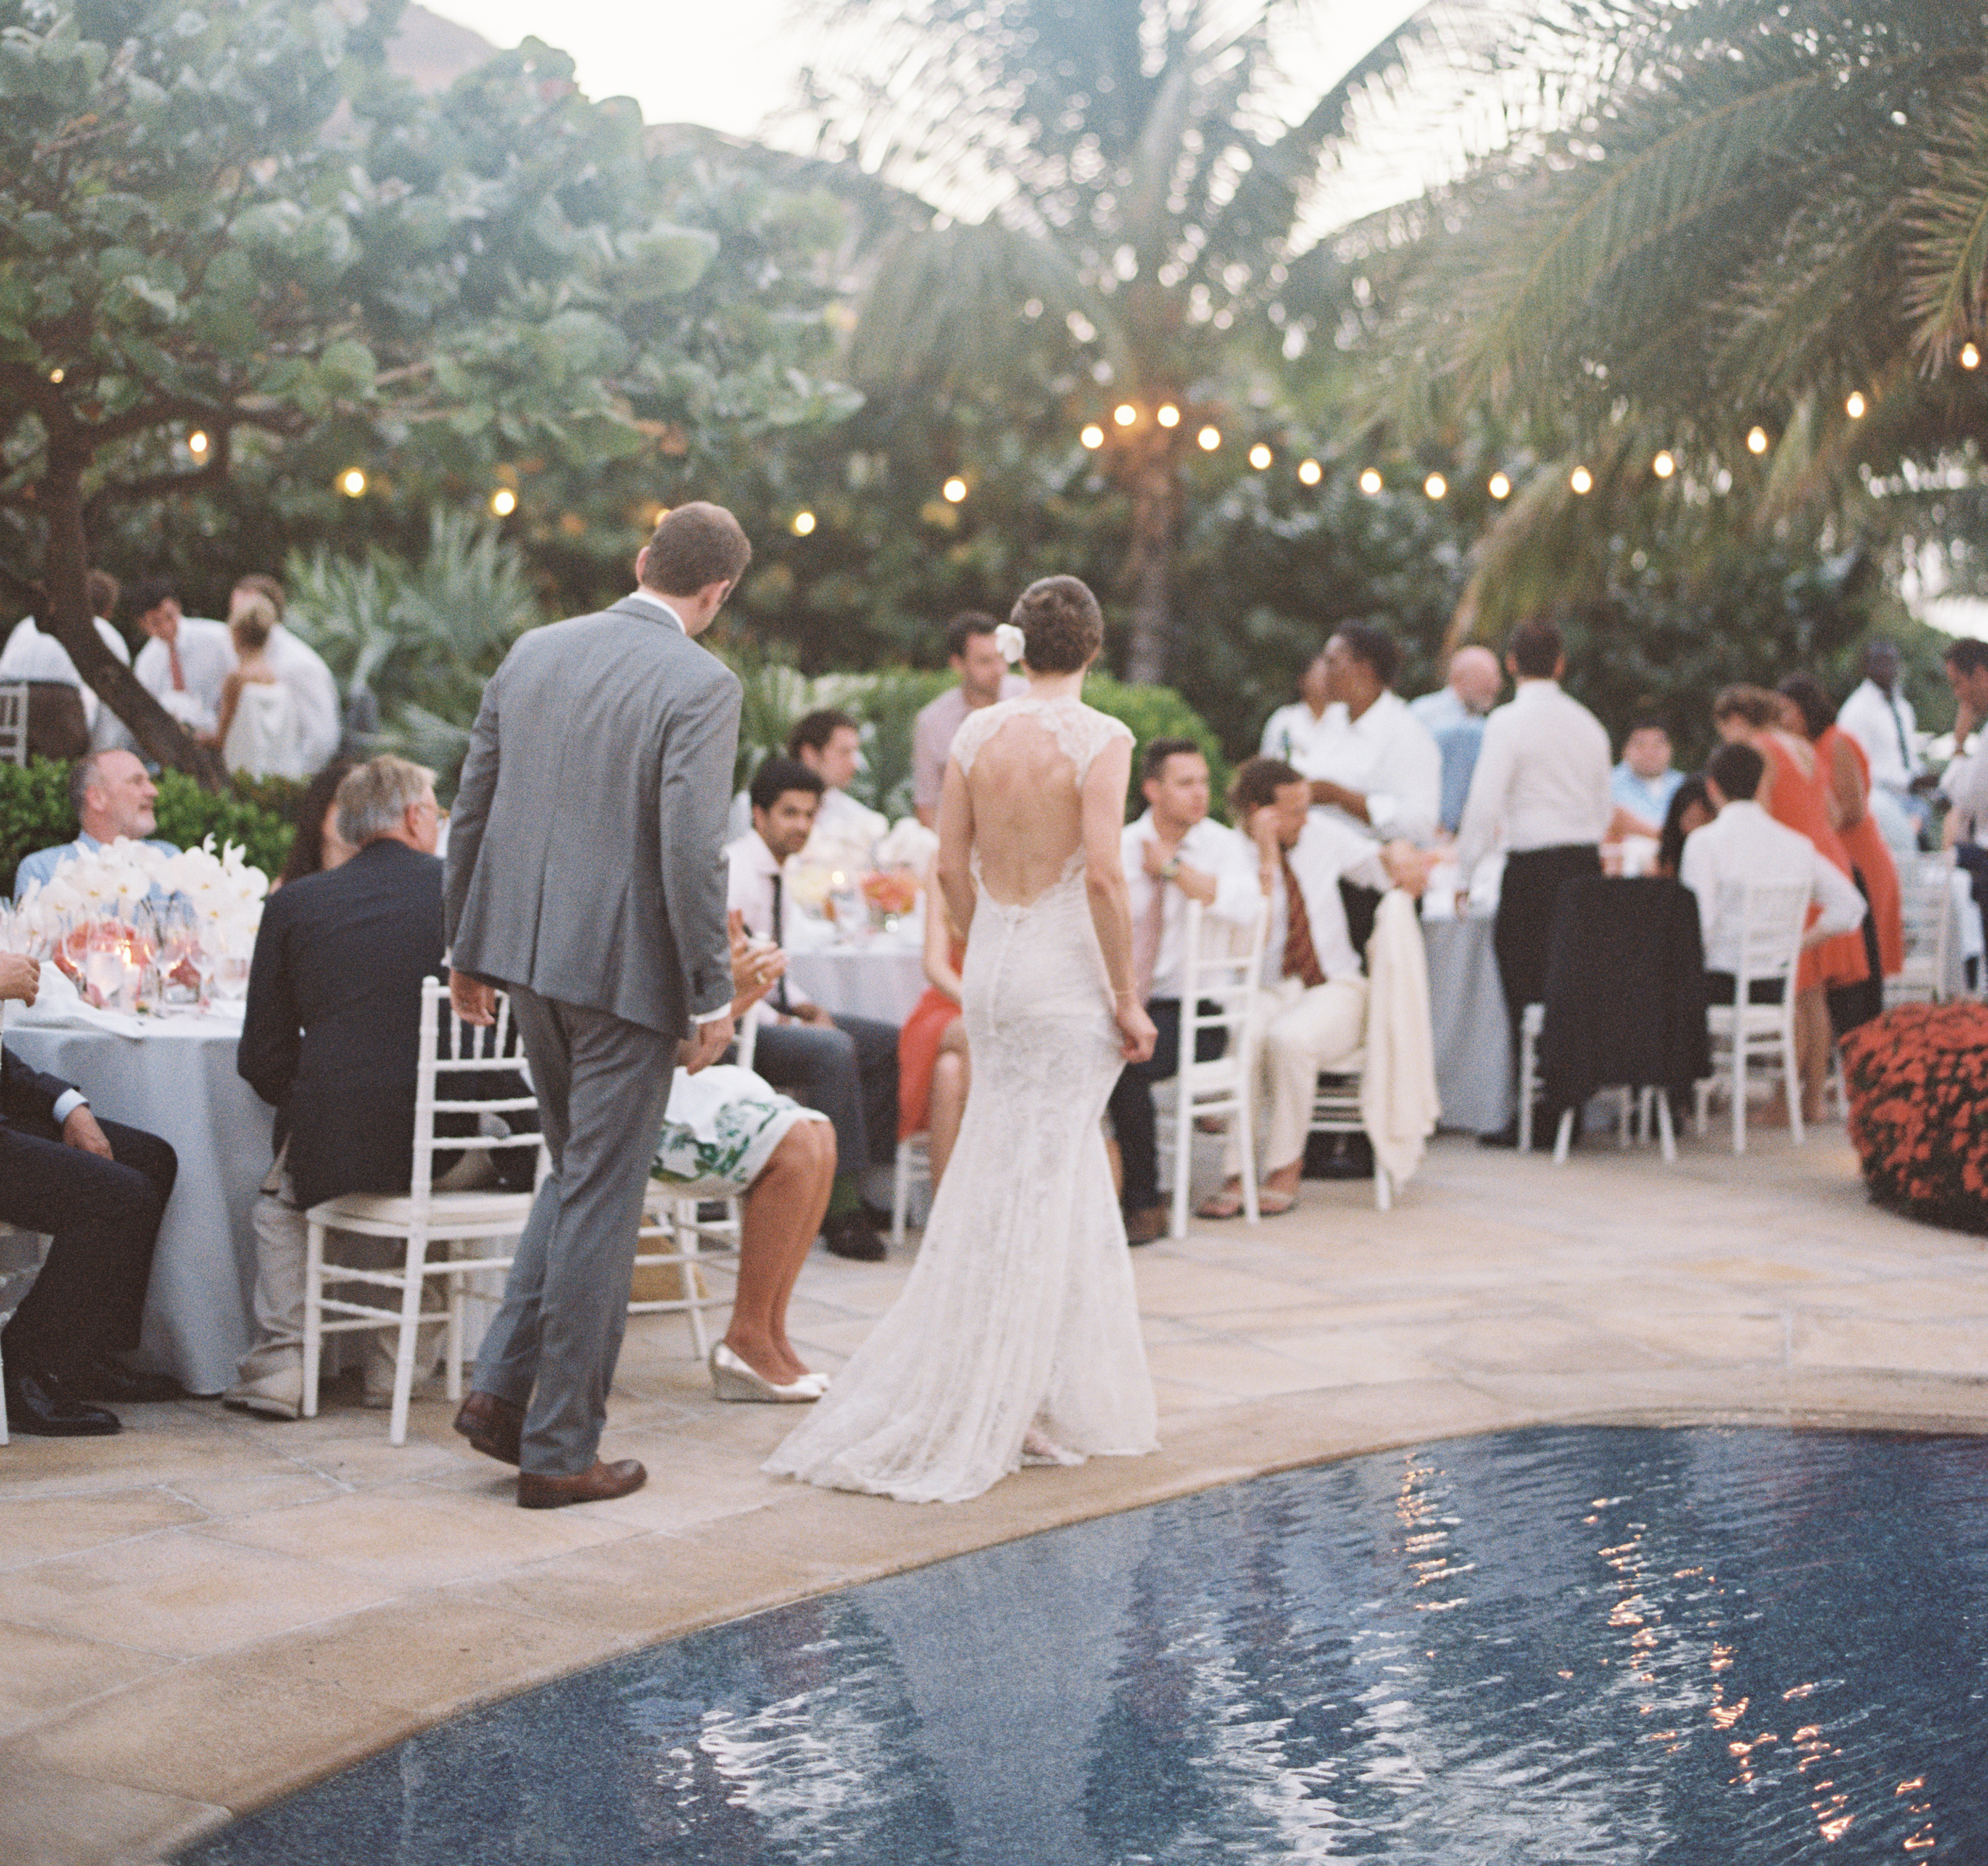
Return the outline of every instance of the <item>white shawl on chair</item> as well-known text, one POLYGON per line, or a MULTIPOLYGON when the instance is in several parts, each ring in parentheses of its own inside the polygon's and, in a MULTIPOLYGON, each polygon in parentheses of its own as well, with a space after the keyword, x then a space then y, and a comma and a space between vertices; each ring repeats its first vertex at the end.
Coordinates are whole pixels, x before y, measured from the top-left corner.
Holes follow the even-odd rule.
POLYGON ((1405 1183, 1416 1170, 1440 1112, 1435 1077, 1425 945, 1414 904, 1400 889, 1389 889, 1380 903, 1367 952, 1369 979, 1365 1068, 1361 1088, 1361 1118, 1377 1157, 1397 1186, 1405 1183))

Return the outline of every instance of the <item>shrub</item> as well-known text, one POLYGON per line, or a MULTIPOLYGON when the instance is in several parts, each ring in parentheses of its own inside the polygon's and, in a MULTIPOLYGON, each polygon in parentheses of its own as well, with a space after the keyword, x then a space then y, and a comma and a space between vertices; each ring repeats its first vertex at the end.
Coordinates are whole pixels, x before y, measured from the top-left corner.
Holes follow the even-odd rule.
POLYGON ((1873 1202, 1906 1215, 1976 1233, 1988 1233, 1988 1005, 1966 1000, 1942 1005, 1911 1004, 1897 1006, 1844 1037, 1841 1047, 1850 1101, 1848 1128, 1873 1202))
MULTIPOLYGON (((207 792, 185 774, 166 771, 157 776, 157 836, 182 847, 195 845, 211 833, 218 847, 231 841, 243 846, 248 861, 272 876, 281 868, 294 833, 291 805, 303 787, 282 779, 238 780, 229 792, 218 796, 207 792)), ((11 896, 15 869, 25 854, 75 840, 79 827, 69 801, 69 764, 37 759, 24 768, 0 761, 0 882, 11 896)))

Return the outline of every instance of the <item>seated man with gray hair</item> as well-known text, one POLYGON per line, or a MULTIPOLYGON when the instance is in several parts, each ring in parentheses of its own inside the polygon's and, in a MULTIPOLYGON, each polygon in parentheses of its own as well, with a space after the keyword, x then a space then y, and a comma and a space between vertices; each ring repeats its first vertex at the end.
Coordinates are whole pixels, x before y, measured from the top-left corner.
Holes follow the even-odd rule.
MULTIPOLYGON (((421 987, 425 978, 445 976, 441 861, 434 854, 438 820, 431 772, 387 755, 353 769, 338 786, 335 803, 338 834, 357 852, 339 867, 302 877, 269 896, 258 934, 238 1055, 238 1072, 276 1109, 276 1158, 255 1211, 258 1249, 255 1341, 226 1399, 229 1404, 279 1418, 299 1416, 303 1393, 302 1332, 307 1212, 314 1205, 348 1192, 405 1193, 410 1187, 421 987)), ((392 1360, 382 1349, 368 1357, 367 1402, 390 1403, 392 1360)), ((529 1188, 533 1161, 527 1149, 510 1149, 496 1157, 529 1188)))
POLYGON ((14 890, 16 900, 24 900, 30 889, 49 881, 63 865, 86 853, 93 853, 120 837, 144 842, 167 855, 179 853, 175 845, 154 837, 157 788, 141 760, 132 752, 113 749, 94 752, 76 762, 71 772, 69 793, 82 831, 75 840, 29 854, 18 865, 14 890))

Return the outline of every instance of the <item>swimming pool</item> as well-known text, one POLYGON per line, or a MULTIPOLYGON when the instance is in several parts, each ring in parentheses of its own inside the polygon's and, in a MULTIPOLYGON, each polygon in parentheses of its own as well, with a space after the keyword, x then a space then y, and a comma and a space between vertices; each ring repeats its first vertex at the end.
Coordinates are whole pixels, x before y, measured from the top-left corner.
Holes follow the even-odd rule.
POLYGON ((1543 1428, 1430 1445, 1267 1477, 998 1547, 685 1637, 447 1723, 223 1830, 181 1857, 198 1865, 350 1860, 446 1866, 739 1866, 844 1861, 869 1866, 1127 1866, 1367 1857, 1413 1866, 1710 1866, 1927 1859, 1988 1863, 1988 1440, 1735 1428, 1543 1428))

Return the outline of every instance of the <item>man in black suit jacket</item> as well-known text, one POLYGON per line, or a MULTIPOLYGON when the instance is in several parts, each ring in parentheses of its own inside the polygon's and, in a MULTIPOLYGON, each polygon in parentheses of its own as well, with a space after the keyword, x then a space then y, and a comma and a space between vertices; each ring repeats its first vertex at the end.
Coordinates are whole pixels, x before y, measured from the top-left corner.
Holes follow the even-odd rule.
MULTIPOLYGON (((0 1222, 51 1236, 50 1248, 35 1281, 0 1336, 9 1427, 35 1436, 103 1435, 120 1430, 118 1418, 94 1401, 146 1401, 176 1397, 178 1385, 161 1376, 132 1373, 114 1357, 137 1347, 153 1251, 178 1169, 170 1144, 150 1134, 96 1118, 80 1091, 0 1050, 0 1222)), ((39 969, 31 959, 0 955, 0 996, 33 1003, 39 969)))
MULTIPOLYGON (((350 1192, 406 1193, 410 1185, 422 981, 443 974, 442 864, 434 854, 438 824, 431 772, 388 756, 351 771, 336 792, 339 836, 357 851, 340 867, 299 878, 272 894, 265 905, 252 961, 237 1070, 276 1109, 276 1159, 255 1210, 258 1251, 255 1341, 228 1402, 276 1418, 297 1418, 301 1405, 306 1212, 318 1202, 350 1192)), ((529 1165, 522 1149, 505 1158, 529 1165)))

